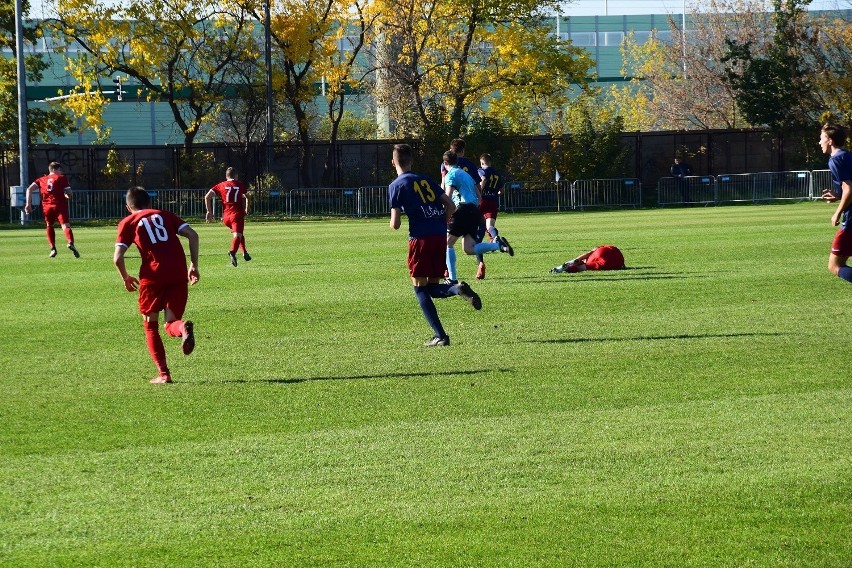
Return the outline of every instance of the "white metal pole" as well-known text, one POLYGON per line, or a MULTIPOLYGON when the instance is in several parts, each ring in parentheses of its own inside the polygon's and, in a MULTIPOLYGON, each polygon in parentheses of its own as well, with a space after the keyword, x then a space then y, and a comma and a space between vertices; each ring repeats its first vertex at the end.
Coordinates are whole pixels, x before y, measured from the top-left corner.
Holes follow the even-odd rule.
MULTIPOLYGON (((15 0, 15 25, 17 72, 18 115, 19 133, 20 186, 25 189, 29 184, 28 161, 28 140, 26 86, 25 57, 23 46, 22 0, 15 0)), ((22 210, 22 221, 25 221, 25 214, 22 210)))

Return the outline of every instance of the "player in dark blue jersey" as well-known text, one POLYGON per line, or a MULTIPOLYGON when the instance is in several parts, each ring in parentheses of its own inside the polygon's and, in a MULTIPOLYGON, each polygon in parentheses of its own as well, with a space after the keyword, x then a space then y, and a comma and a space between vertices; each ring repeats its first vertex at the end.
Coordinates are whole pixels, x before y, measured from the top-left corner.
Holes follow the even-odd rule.
POLYGON ((830 222, 834 226, 840 225, 832 243, 828 264, 829 271, 852 284, 852 267, 847 266, 847 260, 852 254, 852 227, 848 226, 850 214, 852 207, 852 156, 844 147, 847 136, 847 130, 841 126, 826 124, 821 130, 819 144, 823 152, 830 155, 828 164, 831 175, 833 187, 823 190, 822 198, 828 202, 839 202, 830 222))
MULTIPOLYGON (((466 145, 464 139, 453 139, 450 144, 450 149, 456 154, 457 160, 456 164, 461 169, 469 174, 473 180, 476 186, 479 186, 481 179, 478 173, 478 166, 468 159, 464 157, 464 153, 466 145)), ((442 187, 443 185, 443 180, 449 168, 442 162, 440 168, 442 179, 442 187)))
POLYGON ((457 208, 435 181, 411 171, 414 156, 411 147, 406 144, 396 144, 394 148, 392 162, 399 176, 389 185, 390 227, 395 230, 400 229, 403 210, 409 218, 408 264, 416 298, 427 321, 433 330, 435 336, 424 345, 429 346, 449 346, 450 340, 441 323, 432 298, 446 298, 459 295, 477 310, 481 310, 481 299, 464 281, 452 285, 441 282, 446 269, 447 221, 457 208))
MULTIPOLYGON (((480 167, 477 172, 480 178, 480 191, 481 199, 479 205, 480 210, 485 220, 485 231, 492 242, 497 241, 499 233, 495 225, 499 206, 499 196, 504 180, 502 174, 492 166, 492 158, 490 154, 484 152, 480 157, 480 167)), ((478 258, 479 263, 476 278, 482 280, 485 276, 485 264, 481 254, 478 258)))

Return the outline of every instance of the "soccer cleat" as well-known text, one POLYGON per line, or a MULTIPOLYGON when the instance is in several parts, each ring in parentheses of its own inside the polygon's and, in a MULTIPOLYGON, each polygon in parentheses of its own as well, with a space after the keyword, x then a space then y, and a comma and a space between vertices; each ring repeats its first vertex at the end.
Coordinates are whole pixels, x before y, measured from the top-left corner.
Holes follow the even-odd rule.
POLYGON ((500 252, 507 253, 511 256, 514 256, 514 252, 513 249, 505 237, 497 236, 497 241, 500 246, 500 252))
POLYGON ((54 247, 50 249, 49 257, 51 258, 55 258, 57 255, 57 251, 55 247, 54 247))
POLYGON ((424 343, 424 346, 430 347, 439 346, 450 346, 450 340, 448 336, 443 338, 436 336, 430 340, 424 343))
POLYGON ((195 345, 194 332, 194 327, 193 322, 185 320, 182 331, 182 340, 181 344, 182 350, 185 355, 189 355, 193 350, 195 345))
POLYGON ((458 284, 459 294, 464 300, 471 304, 472 307, 477 310, 481 310, 482 306, 481 300, 478 294, 472 290, 466 282, 463 281, 458 284))
POLYGON ((484 262, 479 262, 478 267, 475 278, 478 280, 481 280, 485 278, 486 267, 484 262))
POLYGON ((447 277, 447 278, 444 279, 444 284, 449 285, 455 285, 459 283, 459 281, 458 280, 454 280, 447 277))
POLYGON ((246 251, 243 252, 243 257, 246 262, 251 261, 252 259, 251 255, 246 251))
POLYGON ((565 270, 565 265, 560 265, 551 269, 550 272, 552 274, 559 273, 563 273, 565 270))
POLYGON ((161 374, 150 380, 150 384, 168 384, 173 382, 169 374, 161 374))
POLYGON ((76 248, 73 243, 68 243, 67 248, 72 252, 76 259, 80 257, 80 253, 79 252, 76 248))
POLYGON ((236 256, 235 252, 228 252, 229 256, 232 266, 236 267, 238 265, 236 256))

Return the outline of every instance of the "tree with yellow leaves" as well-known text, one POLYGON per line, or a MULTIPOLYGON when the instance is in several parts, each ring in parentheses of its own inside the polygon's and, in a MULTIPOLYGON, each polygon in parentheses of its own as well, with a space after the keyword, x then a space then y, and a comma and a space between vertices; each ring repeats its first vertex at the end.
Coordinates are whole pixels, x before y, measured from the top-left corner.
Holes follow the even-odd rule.
POLYGON ((204 2, 200 0, 150 0, 122 5, 94 3, 89 0, 58 0, 56 33, 66 38, 68 46, 74 46, 76 53, 67 58, 70 74, 78 81, 70 94, 81 94, 80 104, 90 116, 103 101, 99 85, 104 77, 116 73, 132 79, 141 86, 140 94, 145 100, 167 102, 176 123, 183 133, 185 146, 188 150, 204 125, 214 114, 233 80, 231 62, 257 49, 257 43, 252 35, 256 26, 246 10, 237 5, 204 2))
POLYGON ((381 25, 382 57, 376 65, 384 78, 376 94, 380 105, 388 106, 396 122, 398 135, 420 134, 443 129, 447 138, 459 136, 473 115, 484 114, 515 123, 518 127, 535 131, 548 114, 565 104, 573 91, 580 92, 585 90, 592 63, 586 52, 556 38, 549 23, 549 14, 555 12, 556 3, 533 0, 465 0, 425 3, 414 0, 377 0, 381 25))

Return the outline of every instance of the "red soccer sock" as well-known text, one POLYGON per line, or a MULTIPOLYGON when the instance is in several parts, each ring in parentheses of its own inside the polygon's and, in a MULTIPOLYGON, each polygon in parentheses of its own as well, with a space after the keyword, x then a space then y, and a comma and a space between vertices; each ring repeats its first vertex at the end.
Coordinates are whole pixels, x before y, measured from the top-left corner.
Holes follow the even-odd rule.
POLYGON ((55 248, 55 230, 52 226, 48 226, 46 230, 47 239, 51 248, 55 248))
POLYGON ((239 246, 240 242, 240 238, 238 237, 233 237, 232 239, 231 248, 229 252, 234 253, 236 252, 239 246))
POLYGON ((164 329, 167 334, 172 337, 181 337, 184 323, 183 320, 173 320, 175 321, 168 322, 164 324, 164 329))
POLYGON ((65 237, 68 242, 69 243, 73 243, 74 241, 73 233, 71 227, 66 227, 68 228, 63 228, 63 230, 65 237))
POLYGON ((161 375, 168 375, 169 371, 167 365, 165 348, 160 335, 157 321, 145 321, 143 325, 145 332, 147 346, 152 359, 161 375))

